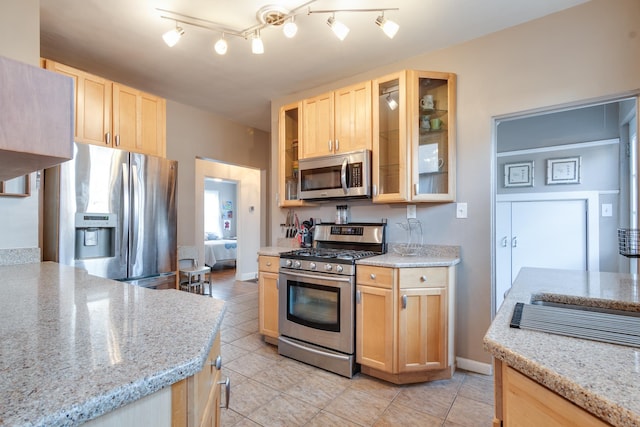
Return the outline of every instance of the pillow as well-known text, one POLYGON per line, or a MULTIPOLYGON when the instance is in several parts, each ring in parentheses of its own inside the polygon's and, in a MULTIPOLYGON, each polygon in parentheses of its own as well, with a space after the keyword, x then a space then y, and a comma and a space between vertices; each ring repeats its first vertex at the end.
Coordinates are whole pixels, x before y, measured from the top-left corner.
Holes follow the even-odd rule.
POLYGON ((212 232, 207 232, 209 233, 205 233, 205 239, 208 240, 217 240, 220 238, 217 234, 212 232))

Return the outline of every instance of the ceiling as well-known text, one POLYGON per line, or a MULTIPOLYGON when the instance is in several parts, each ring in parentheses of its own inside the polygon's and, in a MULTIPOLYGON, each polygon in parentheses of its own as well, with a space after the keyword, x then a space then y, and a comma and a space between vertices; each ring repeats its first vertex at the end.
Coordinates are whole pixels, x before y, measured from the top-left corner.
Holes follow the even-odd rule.
POLYGON ((289 39, 284 36, 280 27, 266 27, 261 33, 265 48, 264 55, 251 54, 251 42, 240 37, 226 36, 230 48, 225 56, 213 53, 213 44, 222 34, 181 23, 186 33, 172 49, 163 43, 162 34, 175 26, 174 21, 161 18, 157 7, 215 22, 240 30, 259 24, 256 14, 264 5, 278 4, 290 11, 307 1, 287 0, 41 0, 41 55, 163 97, 215 113, 237 123, 270 132, 270 100, 291 94, 364 72, 370 69, 456 44, 583 3, 588 0, 319 0, 300 10, 296 18, 299 29, 295 38, 289 39), (400 29, 394 40, 387 38, 374 23, 378 12, 338 13, 334 16, 352 29, 345 41, 338 40, 325 23, 331 14, 313 13, 307 10, 399 8, 385 13, 385 17, 399 23, 400 29))

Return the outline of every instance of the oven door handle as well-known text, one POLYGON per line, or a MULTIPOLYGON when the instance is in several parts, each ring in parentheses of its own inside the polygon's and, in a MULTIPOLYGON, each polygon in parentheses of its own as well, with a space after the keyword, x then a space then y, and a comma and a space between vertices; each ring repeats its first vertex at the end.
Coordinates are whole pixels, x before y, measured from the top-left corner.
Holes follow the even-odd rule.
POLYGON ((349 282, 352 280, 352 276, 347 276, 331 275, 331 277, 324 276, 320 276, 298 272, 292 273, 286 272, 285 275, 294 278, 303 278, 317 280, 336 282, 349 282))

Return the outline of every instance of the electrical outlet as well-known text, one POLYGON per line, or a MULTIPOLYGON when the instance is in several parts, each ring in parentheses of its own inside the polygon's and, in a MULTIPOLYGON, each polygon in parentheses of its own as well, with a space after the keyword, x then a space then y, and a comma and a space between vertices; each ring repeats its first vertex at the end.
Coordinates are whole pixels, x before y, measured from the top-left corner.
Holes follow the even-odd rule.
POLYGON ((467 203, 457 203, 456 208, 456 218, 467 218, 467 203))
POLYGON ((602 204, 601 207, 601 216, 604 217, 611 217, 612 215, 612 204, 602 204))
POLYGON ((416 217, 416 205, 407 205, 407 219, 415 219, 416 217))

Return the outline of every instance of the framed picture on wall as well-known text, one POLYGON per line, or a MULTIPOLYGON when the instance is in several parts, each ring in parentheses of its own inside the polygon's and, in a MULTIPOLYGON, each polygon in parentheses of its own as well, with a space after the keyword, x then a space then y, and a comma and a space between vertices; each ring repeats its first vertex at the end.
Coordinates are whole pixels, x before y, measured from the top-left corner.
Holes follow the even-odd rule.
POLYGON ((547 185, 556 184, 579 184, 581 181, 581 157, 572 157, 552 159, 547 159, 547 178, 546 183, 547 185))
POLYGON ((534 185, 534 161, 528 161, 524 162, 504 164, 504 187, 530 187, 534 185))

